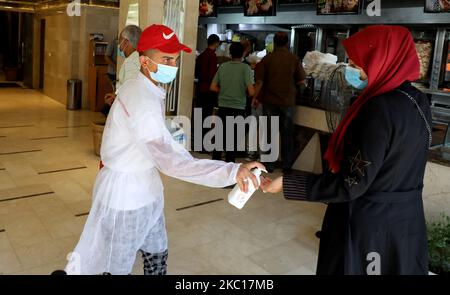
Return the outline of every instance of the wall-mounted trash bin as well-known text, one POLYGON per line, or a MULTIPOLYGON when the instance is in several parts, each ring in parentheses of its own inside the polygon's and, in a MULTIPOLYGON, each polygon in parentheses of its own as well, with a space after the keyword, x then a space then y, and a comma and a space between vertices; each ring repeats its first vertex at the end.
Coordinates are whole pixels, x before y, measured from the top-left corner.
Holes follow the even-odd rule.
POLYGON ((74 110, 81 109, 81 105, 82 101, 81 102, 82 94, 82 81, 77 79, 71 79, 67 81, 67 109, 70 110, 74 110))

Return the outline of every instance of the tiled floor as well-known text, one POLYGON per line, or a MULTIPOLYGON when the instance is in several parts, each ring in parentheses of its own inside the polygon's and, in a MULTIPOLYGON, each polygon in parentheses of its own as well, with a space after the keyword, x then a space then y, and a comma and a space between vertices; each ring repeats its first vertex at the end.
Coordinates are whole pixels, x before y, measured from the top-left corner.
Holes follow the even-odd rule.
MULTIPOLYGON (((13 89, 3 88, 0 92, 0 274, 48 274, 64 267, 67 255, 74 247, 82 230, 91 201, 91 191, 98 168, 98 158, 93 152, 91 122, 102 119, 101 114, 84 111, 66 111, 64 106, 36 91, 17 88, 13 89), (82 126, 71 128, 61 128, 69 126, 82 126), (58 171, 72 168, 76 170, 58 171)), ((317 255, 318 241, 313 234, 320 228, 324 205, 284 200, 281 195, 266 195, 258 191, 243 210, 237 210, 225 201, 229 190, 206 188, 163 176, 165 188, 167 226, 169 237, 169 274, 314 274, 317 255), (224 200, 179 211, 175 209, 219 198, 224 200)), ((133 273, 142 274, 142 264, 139 255, 133 273)))

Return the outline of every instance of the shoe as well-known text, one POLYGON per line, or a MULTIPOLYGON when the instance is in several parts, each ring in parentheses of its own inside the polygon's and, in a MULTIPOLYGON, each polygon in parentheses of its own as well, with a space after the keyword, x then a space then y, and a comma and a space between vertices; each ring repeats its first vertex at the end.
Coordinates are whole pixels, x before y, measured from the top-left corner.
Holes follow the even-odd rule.
POLYGON ((56 270, 52 272, 51 275, 67 275, 67 273, 63 270, 56 270))

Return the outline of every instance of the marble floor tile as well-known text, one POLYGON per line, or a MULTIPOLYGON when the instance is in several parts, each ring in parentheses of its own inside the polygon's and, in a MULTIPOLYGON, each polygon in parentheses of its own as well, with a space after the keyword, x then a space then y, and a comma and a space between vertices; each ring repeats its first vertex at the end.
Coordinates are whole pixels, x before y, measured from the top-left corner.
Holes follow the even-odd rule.
POLYGON ((57 173, 72 172, 76 171, 77 168, 81 170, 82 169, 86 169, 86 166, 82 163, 78 161, 72 161, 63 160, 59 161, 54 161, 50 163, 33 163, 32 166, 36 171, 39 174, 57 173), (73 169, 74 170, 69 170, 69 169, 73 169))
POLYGON ((241 253, 237 252, 232 249, 230 249, 220 241, 214 241, 194 248, 188 249, 178 252, 173 255, 174 260, 170 262, 170 265, 177 267, 181 267, 185 269, 193 269, 197 273, 201 271, 200 273, 229 275, 230 274, 269 274, 268 272, 241 253), (201 268, 201 266, 207 268, 206 273, 201 268), (195 264, 200 264, 200 268, 196 269, 195 264))
POLYGON ((15 249, 22 246, 29 246, 36 243, 41 242, 50 242, 51 236, 39 218, 35 215, 25 215, 22 219, 6 220, 4 224, 5 224, 5 229, 7 233, 12 246, 15 249))
POLYGON ((59 219, 55 220, 55 219, 51 220, 47 219, 41 219, 42 222, 47 231, 53 239, 63 238, 68 237, 75 235, 80 236, 82 231, 85 224, 86 219, 83 217, 68 216, 68 217, 61 216, 59 219))
POLYGON ((5 251, 0 251, 0 275, 5 274, 11 274, 15 272, 19 271, 23 268, 16 254, 13 250, 7 250, 5 251))
POLYGON ((49 275, 55 271, 56 270, 63 270, 66 264, 66 261, 61 260, 57 262, 47 263, 42 265, 36 266, 38 267, 24 268, 23 270, 16 272, 12 273, 12 275, 49 275))
POLYGON ((306 263, 310 262, 312 258, 317 255, 316 251, 303 244, 293 240, 281 243, 272 247, 255 253, 249 256, 249 259, 267 271, 272 274, 283 274, 293 270, 306 263))
POLYGON ((0 202, 0 227, 12 222, 17 221, 25 220, 28 216, 36 217, 35 213, 25 198, 20 200, 16 200, 4 202, 0 202))
POLYGON ((0 170, 0 190, 15 188, 15 183, 11 177, 6 171, 7 170, 0 170))
POLYGON ((80 214, 87 213, 89 212, 91 208, 92 202, 91 200, 83 200, 81 201, 66 204, 65 205, 68 209, 73 216, 80 214))
POLYGON ((41 195, 45 196, 45 194, 51 193, 53 192, 51 188, 46 184, 39 184, 35 185, 31 185, 19 186, 12 188, 0 190, 0 201, 10 199, 35 195, 37 196, 35 198, 40 197, 37 195, 41 195))
POLYGON ((15 252, 16 252, 23 269, 26 269, 61 261, 64 261, 67 253, 59 246, 59 244, 52 240, 35 243, 27 246, 17 247, 15 248, 15 252))
POLYGON ((9 251, 13 250, 13 249, 10 243, 6 232, 0 232, 0 252, 5 251, 9 251))

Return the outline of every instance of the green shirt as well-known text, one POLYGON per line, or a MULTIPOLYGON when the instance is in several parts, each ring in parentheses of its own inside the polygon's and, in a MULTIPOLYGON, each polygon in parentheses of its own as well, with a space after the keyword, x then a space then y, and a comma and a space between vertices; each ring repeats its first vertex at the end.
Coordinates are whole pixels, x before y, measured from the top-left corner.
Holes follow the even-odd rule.
POLYGON ((243 110, 246 108, 246 91, 249 85, 254 84, 252 71, 249 65, 241 62, 234 61, 230 61, 222 64, 219 68, 213 80, 220 87, 220 91, 218 99, 218 106, 243 110))

